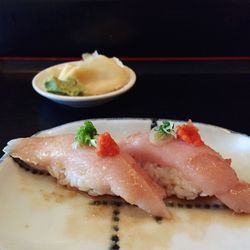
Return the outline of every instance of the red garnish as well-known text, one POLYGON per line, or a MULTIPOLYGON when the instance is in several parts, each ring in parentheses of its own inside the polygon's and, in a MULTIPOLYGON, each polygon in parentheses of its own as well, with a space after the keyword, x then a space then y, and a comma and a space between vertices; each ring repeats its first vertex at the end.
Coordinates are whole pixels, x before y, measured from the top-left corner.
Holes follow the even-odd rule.
POLYGON ((118 155, 120 151, 119 147, 108 132, 106 132, 104 133, 99 135, 97 139, 97 145, 96 152, 100 157, 113 156, 118 155))
POLYGON ((200 146, 204 145, 204 143, 201 138, 199 133, 197 127, 194 126, 191 120, 190 119, 187 123, 187 124, 177 126, 176 128, 176 132, 177 138, 178 138, 186 142, 187 143, 192 144, 196 146, 200 146))

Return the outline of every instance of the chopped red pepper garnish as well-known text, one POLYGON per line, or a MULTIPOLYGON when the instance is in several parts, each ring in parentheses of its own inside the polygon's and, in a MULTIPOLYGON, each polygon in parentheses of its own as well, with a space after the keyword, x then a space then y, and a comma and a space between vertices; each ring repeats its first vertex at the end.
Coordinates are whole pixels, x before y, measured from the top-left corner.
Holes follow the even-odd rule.
POLYGON ((204 143, 201 138, 200 134, 198 132, 198 128, 194 126, 191 120, 190 119, 187 123, 187 124, 177 126, 176 128, 176 132, 177 138, 178 138, 190 144, 192 144, 196 146, 200 146, 204 145, 204 143))
POLYGON ((99 135, 97 139, 97 145, 96 152, 100 157, 113 156, 118 155, 120 151, 119 147, 108 132, 106 132, 104 133, 99 135))

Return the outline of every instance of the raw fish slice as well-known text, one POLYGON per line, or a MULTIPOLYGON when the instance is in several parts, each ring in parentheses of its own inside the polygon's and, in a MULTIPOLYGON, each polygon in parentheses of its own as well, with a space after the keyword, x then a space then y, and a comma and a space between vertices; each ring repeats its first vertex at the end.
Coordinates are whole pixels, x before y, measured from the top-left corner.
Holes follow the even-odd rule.
POLYGON ((223 159, 219 154, 206 145, 198 147, 186 143, 178 139, 175 139, 167 143, 160 146, 154 144, 149 141, 149 136, 146 132, 145 134, 136 134, 125 139, 120 143, 121 148, 127 152, 139 161, 146 161, 155 163, 163 167, 174 167, 182 172, 184 177, 192 182, 202 190, 206 195, 213 195, 216 193, 222 193, 228 190, 238 182, 237 175, 231 167, 228 161, 223 159))
POLYGON ((250 184, 241 184, 235 172, 230 165, 231 161, 223 158, 215 151, 206 145, 198 146, 199 147, 186 143, 179 139, 174 139, 171 141, 162 145, 156 145, 150 142, 148 133, 144 134, 136 134, 124 139, 120 144, 121 148, 132 156, 138 161, 143 162, 149 162, 157 164, 157 167, 168 168, 174 168, 181 172, 184 179, 190 182, 192 190, 194 188, 201 191, 201 195, 214 195, 229 207, 235 211, 249 213, 250 211, 250 184))
POLYGON ((131 204, 135 204, 154 216, 171 217, 163 201, 164 190, 151 179, 145 172, 135 161, 131 156, 126 153, 122 152, 115 156, 111 157, 98 157, 94 148, 85 146, 74 149, 72 143, 74 139, 74 135, 62 135, 64 136, 44 137, 35 137, 12 140, 8 144, 4 151, 9 153, 13 158, 18 158, 34 168, 48 171, 52 176, 56 178, 60 184, 74 187, 82 191, 85 191, 92 195, 101 195, 108 194, 120 196, 125 200, 131 204))
POLYGON ((226 192, 225 193, 216 195, 218 199, 219 199, 230 208, 236 212, 239 213, 250 213, 250 184, 244 183, 238 183, 237 185, 226 192))

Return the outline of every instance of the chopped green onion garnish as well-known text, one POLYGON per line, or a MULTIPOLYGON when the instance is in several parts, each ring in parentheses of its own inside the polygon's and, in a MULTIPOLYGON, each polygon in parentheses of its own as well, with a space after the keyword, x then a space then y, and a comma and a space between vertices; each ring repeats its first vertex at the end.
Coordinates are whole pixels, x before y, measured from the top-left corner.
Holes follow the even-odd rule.
POLYGON ((75 142, 76 144, 82 146, 80 145, 92 146, 96 147, 96 137, 98 136, 97 131, 95 127, 91 121, 85 121, 83 125, 79 128, 75 136, 75 142))
POLYGON ((161 121, 163 122, 159 125, 161 126, 158 126, 155 128, 154 129, 158 134, 163 135, 175 135, 174 127, 174 123, 167 121, 161 121))
POLYGON ((159 145, 163 143, 166 143, 174 139, 175 135, 174 125, 172 122, 166 121, 162 121, 162 123, 158 126, 152 129, 150 133, 150 141, 155 144, 159 145))

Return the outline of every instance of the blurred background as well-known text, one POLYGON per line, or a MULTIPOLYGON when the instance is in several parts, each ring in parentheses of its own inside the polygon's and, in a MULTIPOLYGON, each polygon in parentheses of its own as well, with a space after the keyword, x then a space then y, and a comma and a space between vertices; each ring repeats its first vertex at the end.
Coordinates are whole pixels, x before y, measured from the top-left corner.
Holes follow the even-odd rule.
POLYGON ((0 103, 2 107, 0 129, 0 145, 1 149, 11 138, 28 136, 39 131, 72 121, 95 118, 134 117, 166 118, 180 120, 192 119, 198 122, 209 123, 244 133, 250 134, 250 121, 249 117, 250 95, 250 0, 182 0, 168 1, 78 0, 0 0, 0 103), (67 61, 79 59, 84 52, 92 52, 95 50, 108 56, 117 56, 137 73, 137 82, 129 92, 109 103, 84 109, 77 109, 54 103, 36 94, 31 85, 32 78, 40 71, 50 66, 67 61))
POLYGON ((183 0, 171 1, 135 1, 111 0, 0 0, 0 56, 32 56, 67 57, 78 57, 84 52, 97 50, 104 54, 115 55, 121 57, 171 57, 250 56, 250 34, 249 30, 250 22, 250 0, 208 0, 203 1, 193 0, 187 1, 183 0))

